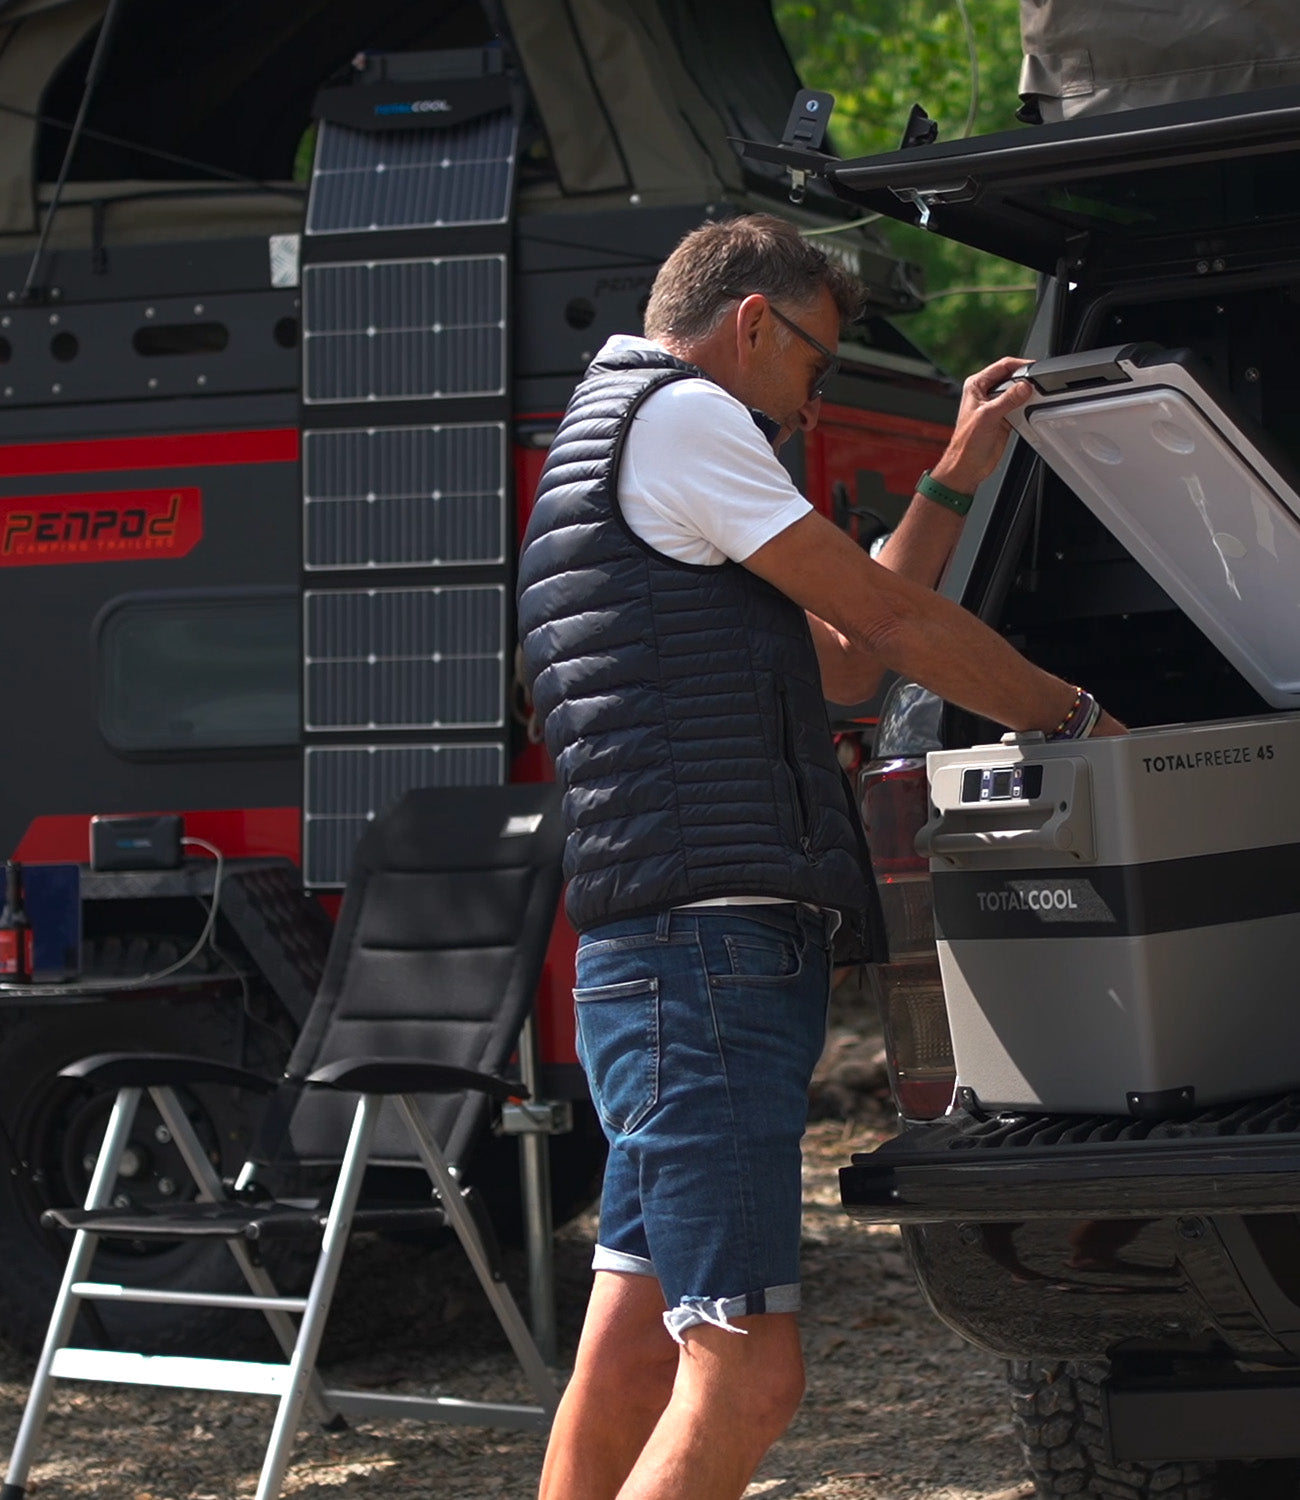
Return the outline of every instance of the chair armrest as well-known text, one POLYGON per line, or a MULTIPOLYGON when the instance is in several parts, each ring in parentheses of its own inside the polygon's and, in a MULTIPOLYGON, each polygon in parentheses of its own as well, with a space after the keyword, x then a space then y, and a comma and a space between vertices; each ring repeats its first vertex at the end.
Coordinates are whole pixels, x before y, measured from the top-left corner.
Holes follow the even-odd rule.
POLYGON ((380 1095, 430 1093, 453 1093, 468 1089, 483 1093, 498 1101, 526 1099, 529 1093, 520 1082, 455 1066, 395 1058, 370 1058, 342 1059, 315 1070, 304 1080, 309 1086, 380 1095))
POLYGON ((184 1084, 211 1083, 226 1084, 260 1093, 271 1093, 277 1085, 277 1080, 208 1058, 168 1054, 105 1053, 93 1055, 69 1064, 60 1070, 59 1076, 93 1082, 109 1088, 161 1086, 184 1084))

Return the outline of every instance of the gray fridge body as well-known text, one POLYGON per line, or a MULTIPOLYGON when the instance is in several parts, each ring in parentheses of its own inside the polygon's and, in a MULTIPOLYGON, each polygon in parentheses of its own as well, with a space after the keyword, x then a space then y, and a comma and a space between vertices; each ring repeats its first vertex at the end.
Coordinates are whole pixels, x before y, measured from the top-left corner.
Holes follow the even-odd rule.
POLYGON ((939 956, 961 1090, 985 1109, 1172 1116, 1200 1105, 1300 1087, 1300 713, 1144 730, 1121 738, 1045 743, 1041 735, 1009 736, 1000 744, 929 754, 932 813, 917 842, 931 862, 939 956))

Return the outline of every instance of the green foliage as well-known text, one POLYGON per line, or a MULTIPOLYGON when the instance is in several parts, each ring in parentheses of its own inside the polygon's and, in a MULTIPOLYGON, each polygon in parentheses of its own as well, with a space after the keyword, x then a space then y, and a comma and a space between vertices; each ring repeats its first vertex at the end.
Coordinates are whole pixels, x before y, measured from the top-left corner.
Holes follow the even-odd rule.
MULTIPOLYGON (((832 132, 834 149, 843 156, 859 156, 897 149, 912 103, 919 103, 938 124, 941 141, 1014 128, 1020 58, 1019 0, 857 0, 775 0, 774 13, 804 83, 836 95, 832 132), (969 18, 979 69, 973 69, 964 15, 969 18)), ((955 374, 966 374, 998 355, 1019 351, 1033 306, 1032 291, 971 291, 975 288, 1032 287, 1033 275, 1023 268, 887 219, 879 227, 894 251, 923 267, 926 309, 898 321, 907 334, 955 374)))

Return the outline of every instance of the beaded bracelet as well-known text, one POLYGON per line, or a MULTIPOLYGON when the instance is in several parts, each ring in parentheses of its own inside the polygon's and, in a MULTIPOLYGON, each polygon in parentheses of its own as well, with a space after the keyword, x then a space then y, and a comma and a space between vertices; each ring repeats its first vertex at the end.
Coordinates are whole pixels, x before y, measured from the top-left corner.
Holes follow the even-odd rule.
POLYGON ((1053 741, 1083 739, 1089 737, 1095 728, 1101 713, 1100 705, 1093 695, 1081 687, 1076 687, 1074 700, 1066 714, 1054 729, 1046 735, 1046 740, 1053 741))

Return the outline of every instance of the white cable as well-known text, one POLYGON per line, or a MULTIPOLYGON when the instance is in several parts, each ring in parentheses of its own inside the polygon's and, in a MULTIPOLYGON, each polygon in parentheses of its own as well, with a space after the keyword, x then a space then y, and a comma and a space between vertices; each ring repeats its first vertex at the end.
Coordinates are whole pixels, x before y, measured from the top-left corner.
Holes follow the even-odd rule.
POLYGON ((992 285, 973 285, 945 288, 921 294, 923 301, 928 302, 942 297, 991 293, 1015 293, 1034 292, 1038 290, 1037 284, 996 284, 992 285))
POLYGON ((162 970, 121 980, 96 980, 92 977, 82 980, 87 986, 99 990, 121 990, 141 987, 172 975, 192 961, 210 941, 215 925, 224 870, 224 857, 220 849, 203 839, 187 836, 181 838, 182 845, 193 845, 204 849, 214 857, 216 864, 213 881, 211 901, 206 920, 197 941, 182 957, 162 970))
POLYGON ((955 0, 956 6, 961 18, 967 43, 970 77, 970 100, 966 119, 961 138, 969 138, 972 133, 979 104, 980 76, 978 53, 974 31, 965 0, 955 0))
POLYGON ((872 211, 861 217, 845 223, 824 227, 804 229, 800 231, 802 237, 809 238, 845 232, 875 222, 883 217, 882 213, 872 211))

